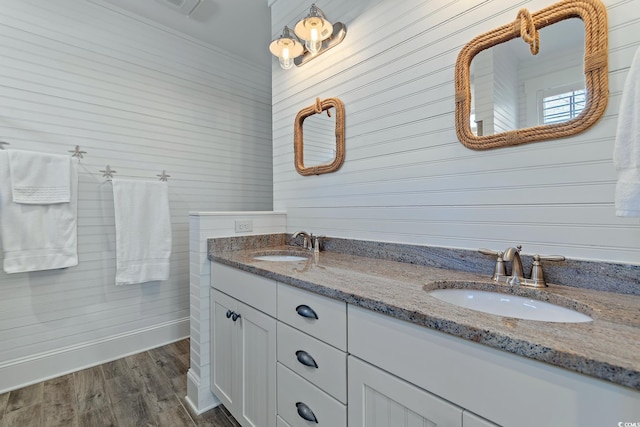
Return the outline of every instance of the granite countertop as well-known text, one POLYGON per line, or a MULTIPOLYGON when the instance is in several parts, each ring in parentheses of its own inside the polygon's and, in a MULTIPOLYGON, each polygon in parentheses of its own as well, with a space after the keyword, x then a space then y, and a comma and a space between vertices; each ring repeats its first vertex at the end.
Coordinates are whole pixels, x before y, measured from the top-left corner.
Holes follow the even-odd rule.
POLYGON ((224 247, 215 249, 210 244, 209 259, 335 299, 518 355, 530 358, 635 389, 640 391, 640 296, 555 285, 540 290, 496 284, 486 275, 333 252, 321 252, 315 256, 310 252, 290 246, 277 246, 248 249, 224 247), (463 286, 490 290, 500 285, 502 291, 545 300, 575 309, 591 316, 595 320, 585 323, 553 323, 518 319, 488 314, 459 307, 439 300, 427 293, 431 289, 463 286), (254 259, 255 254, 274 251, 299 252, 309 257, 308 261, 288 262, 261 261, 254 259))

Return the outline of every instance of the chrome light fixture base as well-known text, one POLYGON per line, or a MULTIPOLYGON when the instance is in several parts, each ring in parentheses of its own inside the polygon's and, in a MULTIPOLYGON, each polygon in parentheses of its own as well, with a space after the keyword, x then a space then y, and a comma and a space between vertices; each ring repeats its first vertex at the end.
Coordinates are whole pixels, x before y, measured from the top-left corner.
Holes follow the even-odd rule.
POLYGON ((323 53, 341 43, 344 38, 345 38, 347 30, 345 25, 340 22, 336 22, 333 26, 333 31, 331 36, 322 42, 322 46, 318 53, 313 54, 309 51, 305 49, 302 55, 296 57, 294 60, 295 65, 298 67, 319 56, 323 53))

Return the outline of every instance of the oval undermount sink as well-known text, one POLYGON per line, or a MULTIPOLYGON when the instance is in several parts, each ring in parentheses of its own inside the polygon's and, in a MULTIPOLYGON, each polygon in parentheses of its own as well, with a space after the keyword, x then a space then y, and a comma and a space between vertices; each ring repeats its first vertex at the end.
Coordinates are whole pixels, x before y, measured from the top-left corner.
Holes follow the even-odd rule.
POLYGON ((256 260, 268 261, 283 262, 305 261, 309 258, 303 256, 293 255, 274 254, 272 255, 262 255, 254 256, 255 261, 256 260))
POLYGON ((577 311, 549 303, 515 295, 471 289, 437 289, 428 292, 432 296, 446 302, 462 307, 491 314, 520 319, 565 323, 576 323, 593 321, 591 317, 577 311))

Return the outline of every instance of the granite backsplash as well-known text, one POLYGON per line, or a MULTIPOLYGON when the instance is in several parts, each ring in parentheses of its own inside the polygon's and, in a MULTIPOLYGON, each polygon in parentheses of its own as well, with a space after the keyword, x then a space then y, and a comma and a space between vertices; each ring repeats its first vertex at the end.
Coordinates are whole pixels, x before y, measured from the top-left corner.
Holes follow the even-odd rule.
MULTIPOLYGON (((404 244, 325 237, 321 239, 321 250, 326 251, 426 266, 444 268, 492 276, 495 266, 495 257, 481 254, 473 250, 454 249, 404 244)), ((640 266, 633 265, 567 259, 563 261, 543 262, 546 282, 587 289, 620 293, 640 296, 640 266)), ((208 239, 208 253, 236 250, 265 248, 285 245, 294 246, 301 246, 302 238, 292 239, 289 233, 243 236, 220 239, 208 239)), ((521 255, 525 274, 529 274, 533 260, 532 256, 521 255)))

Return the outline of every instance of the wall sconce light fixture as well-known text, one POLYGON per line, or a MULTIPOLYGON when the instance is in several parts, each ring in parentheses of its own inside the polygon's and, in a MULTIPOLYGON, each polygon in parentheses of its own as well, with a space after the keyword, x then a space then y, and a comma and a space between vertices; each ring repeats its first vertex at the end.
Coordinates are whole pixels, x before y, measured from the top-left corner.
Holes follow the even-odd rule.
POLYGON ((275 40, 271 42, 269 48, 272 54, 279 58, 280 64, 283 69, 290 69, 293 64, 300 66, 310 60, 340 43, 344 38, 346 34, 346 26, 340 22, 333 24, 327 19, 323 11, 314 4, 312 4, 309 14, 295 25, 293 35, 289 26, 285 26, 281 36, 275 40))
POLYGON ((302 54, 304 50, 304 47, 298 38, 291 34, 291 31, 289 27, 285 26, 281 35, 278 39, 272 41, 269 47, 271 53, 275 56, 279 58, 281 68, 286 69, 292 68, 294 59, 302 54))

